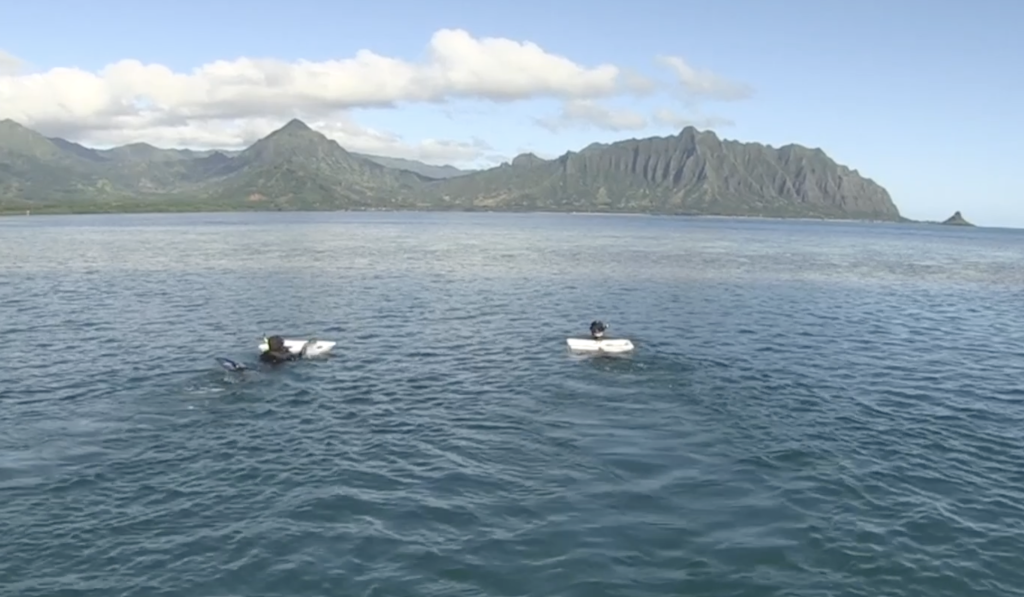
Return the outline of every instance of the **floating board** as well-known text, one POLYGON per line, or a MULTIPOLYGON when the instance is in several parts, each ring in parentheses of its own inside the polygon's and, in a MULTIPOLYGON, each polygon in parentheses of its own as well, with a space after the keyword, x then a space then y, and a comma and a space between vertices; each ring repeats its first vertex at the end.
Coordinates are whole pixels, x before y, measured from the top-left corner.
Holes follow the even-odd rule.
MULTIPOLYGON (((306 350, 306 356, 311 357, 325 353, 331 350, 336 344, 336 342, 328 341, 310 340, 306 350)), ((284 339, 284 346, 293 354, 299 354, 302 348, 307 342, 306 340, 290 339, 284 339)), ((265 339, 258 348, 261 353, 268 349, 268 344, 265 339)))
POLYGON ((573 338, 568 338, 567 342, 571 350, 591 352, 619 353, 632 351, 635 347, 629 339, 603 339, 597 340, 593 339, 573 338))

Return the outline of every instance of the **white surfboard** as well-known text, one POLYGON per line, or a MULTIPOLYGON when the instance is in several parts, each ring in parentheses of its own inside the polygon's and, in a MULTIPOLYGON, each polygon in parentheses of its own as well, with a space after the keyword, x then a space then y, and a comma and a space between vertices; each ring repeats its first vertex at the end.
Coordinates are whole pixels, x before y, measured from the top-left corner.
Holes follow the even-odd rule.
POLYGON ((629 339, 611 339, 605 338, 598 340, 587 338, 568 338, 567 342, 571 350, 591 352, 619 353, 632 351, 635 347, 629 339))
MULTIPOLYGON (((313 357, 330 351, 336 344, 336 342, 330 341, 315 340, 310 342, 305 353, 307 357, 313 357)), ((298 354, 307 342, 306 340, 292 339, 285 339, 284 344, 286 349, 293 354, 298 354)), ((269 346, 265 339, 258 347, 259 351, 263 352, 267 350, 269 346)))

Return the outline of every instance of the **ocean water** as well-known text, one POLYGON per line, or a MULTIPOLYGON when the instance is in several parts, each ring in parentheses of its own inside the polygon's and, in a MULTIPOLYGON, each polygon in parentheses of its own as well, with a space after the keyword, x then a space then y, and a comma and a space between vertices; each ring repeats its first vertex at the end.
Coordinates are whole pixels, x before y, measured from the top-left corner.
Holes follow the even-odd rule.
POLYGON ((911 597, 1024 596, 1024 232, 899 225, 574 215, 365 213, 361 214, 232 214, 0 218, 0 593, 3 597, 120 596, 504 596, 911 597), (263 333, 339 341, 331 356, 237 374, 218 368, 217 355, 254 363, 263 333), (597 317, 638 346, 634 354, 614 358, 569 354, 564 343, 597 317))

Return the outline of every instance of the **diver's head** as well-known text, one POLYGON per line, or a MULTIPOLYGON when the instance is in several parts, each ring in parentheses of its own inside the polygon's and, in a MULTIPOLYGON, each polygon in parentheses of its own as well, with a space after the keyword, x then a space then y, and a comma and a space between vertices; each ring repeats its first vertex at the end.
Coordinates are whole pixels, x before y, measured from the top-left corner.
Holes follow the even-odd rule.
POLYGON ((275 335, 268 338, 268 350, 278 352, 284 349, 284 339, 280 336, 275 335))
POLYGON ((590 326, 590 330, 591 334, 595 337, 602 337, 607 327, 604 323, 598 320, 599 321, 593 321, 590 326))

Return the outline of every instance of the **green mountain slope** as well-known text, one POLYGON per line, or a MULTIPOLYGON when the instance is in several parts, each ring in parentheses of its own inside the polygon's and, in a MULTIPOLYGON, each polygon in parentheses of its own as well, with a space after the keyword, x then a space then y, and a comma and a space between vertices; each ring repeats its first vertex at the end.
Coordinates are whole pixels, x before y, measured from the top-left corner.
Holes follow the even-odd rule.
POLYGON ((277 208, 337 209, 398 207, 410 200, 416 190, 430 179, 409 171, 392 169, 348 152, 336 143, 297 120, 293 121, 216 167, 204 171, 200 194, 222 203, 268 201, 277 208))
POLYGON ((844 166, 838 165, 820 150, 791 145, 776 149, 758 144, 720 140, 716 135, 689 127, 676 136, 623 141, 607 145, 594 144, 577 153, 572 151, 552 161, 525 154, 500 167, 434 184, 434 193, 471 205, 498 209, 583 210, 783 217, 863 218, 898 221, 899 212, 885 189, 844 166))
POLYGON ((49 138, 7 119, 0 123, 0 211, 89 211, 254 209, 458 209, 590 211, 901 220, 899 212, 884 188, 845 166, 835 163, 823 151, 790 144, 781 148, 719 139, 715 134, 688 127, 676 135, 592 145, 548 161, 526 153, 503 165, 476 172, 352 153, 296 119, 240 152, 163 149, 140 143, 100 150, 57 138, 49 138))
POLYGON ((427 164, 419 161, 400 158, 395 158, 363 154, 353 152, 354 155, 364 158, 390 168, 405 170, 413 172, 432 179, 446 179, 464 175, 474 171, 468 170, 463 170, 450 165, 444 165, 440 166, 427 164))

